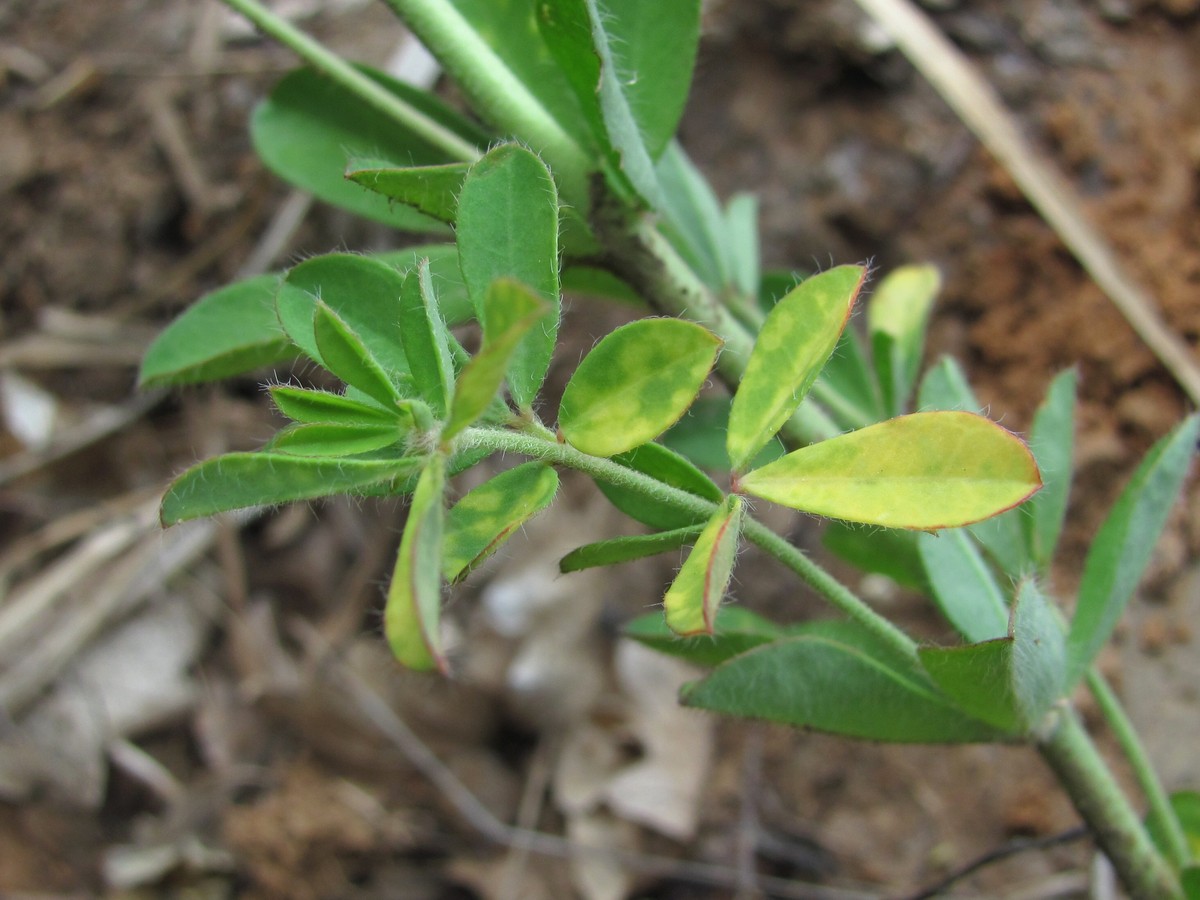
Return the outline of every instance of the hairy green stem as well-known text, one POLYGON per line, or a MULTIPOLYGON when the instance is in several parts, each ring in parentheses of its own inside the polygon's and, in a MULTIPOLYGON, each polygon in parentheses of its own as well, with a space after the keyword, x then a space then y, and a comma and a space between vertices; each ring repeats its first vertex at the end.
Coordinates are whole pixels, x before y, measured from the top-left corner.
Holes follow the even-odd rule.
POLYGON ((1190 859, 1190 853, 1186 835, 1172 807, 1168 796, 1125 710, 1109 684, 1093 667, 1086 675, 1087 684, 1123 752, 1131 766, 1149 806, 1148 819, 1166 839, 1165 853, 1174 867, 1180 868, 1190 859))
MULTIPOLYGON (((671 486, 605 458, 588 455, 566 444, 537 435, 515 433, 508 430, 475 427, 467 429, 459 439, 464 443, 501 452, 513 452, 578 470, 596 479, 637 492, 659 503, 706 518, 716 512, 720 504, 671 486)), ((774 557, 827 599, 830 604, 877 636, 896 651, 916 662, 916 646, 911 639, 793 545, 764 525, 748 517, 743 532, 750 541, 774 557)))
POLYGON ((479 148, 395 95, 313 39, 265 7, 257 0, 222 0, 229 6, 243 15, 265 33, 290 48, 319 71, 387 116, 408 128, 424 140, 440 148, 456 161, 473 162, 482 156, 479 148))
POLYGON ((1066 706, 1060 711, 1054 728, 1037 743, 1038 750, 1054 772, 1103 851, 1113 863, 1119 877, 1134 900, 1183 900, 1182 888, 1167 864, 1154 846, 1141 822, 1116 784, 1112 774, 1072 709, 1066 706))

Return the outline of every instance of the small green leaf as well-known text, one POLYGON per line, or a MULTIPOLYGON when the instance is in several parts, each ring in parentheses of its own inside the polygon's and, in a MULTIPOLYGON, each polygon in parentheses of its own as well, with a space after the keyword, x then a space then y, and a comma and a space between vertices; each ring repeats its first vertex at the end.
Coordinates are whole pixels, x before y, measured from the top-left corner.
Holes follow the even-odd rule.
POLYGON ((884 575, 900 585, 924 593, 929 593, 929 587, 917 548, 918 533, 891 529, 871 529, 834 520, 826 523, 821 537, 825 548, 862 571, 884 575))
POLYGON ((490 286, 482 308, 492 324, 490 333, 486 332, 483 347, 460 373, 455 386, 453 402, 449 417, 443 430, 443 440, 448 440, 481 417, 496 397, 509 366, 509 362, 526 333, 544 321, 546 304, 521 283, 501 278, 490 286))
POLYGON ((1015 735, 1022 730, 1022 720, 1017 708, 1011 682, 1013 643, 1012 638, 1005 637, 951 648, 921 647, 919 653, 924 668, 941 690, 971 716, 1009 735, 1015 735))
POLYGON ((516 530, 553 501, 559 482, 555 470, 541 463, 530 462, 501 473, 464 495, 449 511, 443 547, 443 575, 450 582, 461 579, 506 542, 516 530))
MULTIPOLYGON (((285 76, 253 114, 250 131, 257 152, 267 166, 280 177, 330 203, 395 228, 411 231, 443 231, 446 226, 408 207, 400 206, 343 178, 348 159, 367 155, 391 157, 415 166, 448 162, 445 152, 383 114, 344 87, 311 69, 300 69, 285 76)), ((360 71, 402 99, 477 146, 486 146, 490 138, 432 95, 360 65, 360 71)))
POLYGON ((418 392, 437 417, 442 418, 447 414, 453 397, 455 373, 451 349, 452 339, 440 314, 428 262, 423 260, 415 271, 409 273, 404 282, 399 304, 399 330, 406 357, 418 392))
POLYGON ((933 265, 899 267, 882 280, 867 306, 867 321, 876 370, 882 390, 884 407, 890 417, 904 412, 921 364, 929 315, 941 284, 940 274, 933 265))
POLYGON ((398 483, 415 471, 419 464, 411 459, 375 460, 352 460, 308 458, 283 454, 258 452, 254 453, 233 453, 211 459, 190 468, 172 482, 162 501, 160 516, 164 526, 231 510, 303 500, 344 493, 357 493, 370 488, 398 483))
POLYGON ((456 218, 457 197, 469 167, 467 163, 451 163, 442 165, 401 167, 379 166, 359 162, 352 163, 345 173, 346 179, 392 200, 400 202, 444 223, 453 224, 456 218))
POLYGON ((1066 692, 1066 649, 1061 621, 1050 601, 1041 590, 1034 579, 1028 578, 1020 584, 1014 601, 1012 617, 1012 690, 1016 705, 1026 729, 1035 729, 1049 710, 1066 692))
POLYGON ((656 174, 661 190, 661 229, 698 277, 713 290, 721 291, 730 283, 729 274, 726 270, 726 218, 712 189, 689 159, 677 141, 671 141, 657 163, 656 174))
POLYGON ((1019 504, 1040 487, 1040 479, 1030 451, 1012 434, 981 416, 960 412, 930 412, 900 417, 801 449, 741 477, 741 487, 753 495, 810 513, 882 526, 932 530, 968 524, 1019 504))
POLYGON ((726 243, 727 267, 734 287, 744 298, 757 298, 761 279, 760 268, 761 254, 758 229, 758 200, 756 196, 746 193, 738 193, 731 198, 726 208, 726 229, 729 239, 726 243))
POLYGON ((625 536, 585 545, 573 550, 560 560, 559 569, 564 574, 591 568, 608 566, 644 558, 676 550, 695 541, 702 531, 702 525, 696 525, 642 535, 625 536))
POLYGON ((1068 665, 1068 686, 1076 683, 1106 642, 1138 584, 1181 488, 1196 449, 1200 415, 1194 414, 1153 446, 1136 471, 1097 533, 1086 558, 1078 595, 1078 600, 1067 641, 1068 665))
MULTIPOLYGON (((648 443, 613 457, 613 461, 667 484, 714 502, 720 502, 724 495, 718 486, 706 475, 683 456, 659 444, 648 443)), ((620 510, 637 521, 656 529, 671 529, 701 523, 704 518, 667 506, 636 491, 603 481, 597 481, 597 486, 609 501, 620 510)))
POLYGON ((668 628, 662 614, 650 613, 633 620, 624 629, 625 635, 663 653, 681 658, 692 664, 705 667, 714 667, 746 651, 786 636, 786 631, 768 620, 740 606, 725 605, 718 609, 713 634, 682 638, 668 628))
POLYGON ((439 455, 430 458, 423 468, 413 495, 388 592, 384 615, 385 635, 394 655, 403 666, 418 671, 438 670, 446 674, 447 663, 442 649, 439 628, 441 601, 441 551, 444 521, 445 459, 439 455))
POLYGON ((1183 889, 1186 900, 1200 900, 1200 866, 1196 865, 1191 865, 1184 868, 1180 874, 1180 882, 1183 889))
POLYGON ((843 331, 836 348, 811 388, 810 398, 820 403, 827 410, 842 430, 852 430, 865 427, 888 417, 883 410, 878 383, 864 351, 857 331, 852 327, 846 327, 843 331))
POLYGON ((963 371, 957 361, 950 357, 942 357, 926 371, 919 388, 917 405, 919 410, 924 411, 934 410, 980 412, 983 407, 975 396, 963 371))
POLYGON ((1030 444, 1046 487, 1031 500, 1027 517, 1023 518, 1032 559, 1043 572, 1047 570, 1055 552, 1065 517, 1072 473, 1073 437, 1073 418, 1077 378, 1076 370, 1072 369, 1060 373, 1052 382, 1045 399, 1038 409, 1031 429, 1030 444))
MULTIPOLYGON (((1170 806, 1181 827, 1191 859, 1200 860, 1200 792, 1190 790, 1174 791, 1169 798, 1170 806)), ((1169 852, 1170 841, 1157 817, 1149 816, 1146 824, 1151 838, 1157 847, 1165 853, 1169 852)))
MULTIPOLYGON (((731 468, 723 437, 726 433, 731 400, 728 396, 706 396, 697 399, 680 420, 661 436, 661 442, 703 469, 724 472, 731 468)), ((767 444, 754 461, 754 466, 762 466, 784 455, 785 449, 777 438, 767 444)))
POLYGON ((529 150, 515 144, 501 144, 470 168, 459 196, 457 236, 462 274, 478 310, 485 337, 494 337, 500 325, 490 320, 484 301, 492 283, 499 278, 513 279, 527 285, 546 305, 539 327, 530 329, 513 358, 508 378, 512 397, 520 409, 529 411, 547 372, 557 335, 560 307, 558 239, 559 225, 558 201, 555 183, 544 163, 529 150))
POLYGON ((971 643, 979 643, 1002 637, 1008 633, 1009 612, 1004 594, 976 545, 962 529, 949 529, 936 534, 921 534, 917 536, 918 551, 933 598, 947 620, 971 643))
POLYGON ((682 636, 713 633, 717 611, 729 585, 739 544, 744 502, 739 495, 729 495, 704 528, 665 596, 666 623, 672 631, 682 636))
POLYGON ((382 404, 391 405, 399 401, 401 397, 394 383, 357 334, 334 312, 324 302, 318 301, 314 313, 313 331, 318 351, 326 368, 346 383, 355 387, 382 404))
POLYGON ((182 313, 152 342, 143 359, 139 375, 139 384, 144 387, 186 384, 216 380, 281 361, 296 355, 296 349, 280 327, 274 309, 274 298, 280 276, 271 274, 240 281, 207 294, 182 313))
POLYGON ((647 305, 640 295, 625 281, 607 269, 582 263, 566 265, 561 274, 561 286, 564 293, 605 300, 644 309, 647 305))
POLYGON ((264 449, 268 452, 283 453, 300 456, 341 457, 367 453, 397 444, 405 434, 394 420, 391 424, 357 425, 320 424, 300 425, 285 429, 276 434, 264 449))
POLYGON ((281 413, 296 422, 303 424, 320 424, 357 426, 386 425, 393 427, 410 427, 411 415, 399 407, 392 410, 350 399, 345 396, 324 391, 284 386, 274 386, 269 389, 273 401, 281 413))
POLYGON ((643 319, 620 327, 602 339, 582 361, 563 392, 558 422, 567 441, 585 453, 610 457, 650 441, 676 422, 693 402, 715 361, 721 342, 700 325, 677 319, 643 319))
POLYGON ((794 413, 832 353, 844 328, 866 274, 862 266, 841 266, 802 282, 775 305, 767 317, 757 338, 732 404, 727 439, 727 450, 735 471, 742 471, 794 413))
POLYGON ((845 627, 775 641, 731 658, 702 680, 683 688, 684 705, 735 715, 752 717, 848 736, 889 742, 950 743, 997 740, 1001 733, 983 723, 968 717, 948 698, 941 694, 923 673, 883 652, 852 623, 837 623, 845 627))

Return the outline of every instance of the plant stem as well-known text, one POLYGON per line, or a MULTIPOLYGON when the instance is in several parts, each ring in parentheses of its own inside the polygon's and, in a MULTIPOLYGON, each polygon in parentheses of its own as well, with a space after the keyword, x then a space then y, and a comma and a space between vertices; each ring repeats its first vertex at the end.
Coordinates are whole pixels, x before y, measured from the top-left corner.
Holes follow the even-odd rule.
MULTIPOLYGON (((718 510, 720 504, 671 486, 608 459, 589 455, 556 440, 502 429, 474 427, 464 430, 460 440, 499 452, 513 452, 578 470, 596 479, 637 492, 660 503, 706 518, 718 510)), ((917 661, 915 643, 796 547, 761 523, 747 517, 743 531, 748 539, 789 568, 840 611, 866 628, 905 657, 917 661)))
POLYGON ((381 112, 411 130, 425 141, 439 147, 455 160, 473 162, 482 156, 479 148, 398 97, 313 39, 265 7, 257 0, 222 0, 229 6, 243 15, 265 33, 290 48, 319 71, 381 112))
POLYGON ((1094 667, 1086 675, 1087 684, 1116 739, 1132 768, 1149 806, 1148 819, 1166 839, 1166 852, 1173 867, 1182 868, 1190 857, 1187 838, 1164 789, 1126 712, 1110 686, 1094 667))
POLYGON ((1184 900, 1181 888, 1167 863, 1154 846, 1141 822, 1116 784, 1110 771, 1072 709, 1064 706, 1052 731, 1037 742, 1038 750, 1054 772, 1103 851, 1112 862, 1122 882, 1134 900, 1184 900))

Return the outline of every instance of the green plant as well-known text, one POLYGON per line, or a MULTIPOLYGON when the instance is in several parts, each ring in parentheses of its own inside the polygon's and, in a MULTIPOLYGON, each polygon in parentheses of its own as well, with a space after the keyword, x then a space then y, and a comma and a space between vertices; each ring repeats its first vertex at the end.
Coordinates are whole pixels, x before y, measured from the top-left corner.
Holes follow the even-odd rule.
POLYGON ((883 281, 867 309, 867 347, 847 324, 868 271, 844 265, 801 281, 759 271, 754 200, 739 194, 724 208, 672 138, 687 92, 700 26, 697 0, 545 0, 388 0, 458 81, 482 127, 417 91, 336 57, 250 0, 226 0, 312 65, 285 77, 253 117, 254 142, 269 167, 316 195, 406 231, 428 233, 445 241, 384 255, 331 254, 209 294, 172 324, 146 354, 143 384, 177 384, 219 378, 299 354, 344 382, 339 393, 283 385, 271 389, 276 406, 291 422, 259 452, 226 454, 185 471, 168 489, 161 512, 165 524, 233 509, 345 493, 412 496, 386 603, 384 633, 399 662, 418 670, 449 670, 438 631, 443 584, 459 580, 555 498, 559 467, 579 470, 651 533, 581 547, 563 560, 564 572, 692 547, 664 599, 666 615, 632 623, 634 637, 714 669, 685 692, 684 703, 892 742, 1027 741, 1046 757, 1133 894, 1152 897, 1197 896, 1194 824, 1165 796, 1116 700, 1090 666, 1132 592, 1186 472, 1200 421, 1193 416, 1155 447, 1096 538, 1070 624, 1043 589, 1065 509, 1071 442, 1072 376, 1057 379, 1033 429, 1033 450, 979 414, 960 371, 946 360, 921 379, 917 412, 910 412, 937 275, 926 269, 903 269, 883 281), (930 594, 968 643, 945 649, 918 644, 751 514, 753 497, 849 523, 829 528, 831 549, 930 594), (604 337, 574 371, 550 428, 541 387, 557 342, 561 291, 567 287, 638 302, 669 317, 640 319, 604 337), (781 627, 722 602, 741 546, 748 541, 822 593, 843 618, 781 627), (1152 814, 1144 827, 1120 793, 1071 708, 1070 693, 1082 679, 1098 696, 1146 790, 1152 814), (451 476, 498 452, 529 458, 449 504, 451 476), (731 396, 697 399, 714 365, 731 396), (469 322, 479 326, 479 348, 469 354, 452 330, 469 322), (730 472, 726 491, 695 463, 730 472))

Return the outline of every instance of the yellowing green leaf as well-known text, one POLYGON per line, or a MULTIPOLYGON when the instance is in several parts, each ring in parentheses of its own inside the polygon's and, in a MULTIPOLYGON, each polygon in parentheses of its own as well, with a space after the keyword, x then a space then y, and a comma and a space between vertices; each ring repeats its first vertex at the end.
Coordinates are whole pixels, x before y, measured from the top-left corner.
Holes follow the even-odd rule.
POLYGON ((866 274, 862 266, 841 266, 803 281, 778 302, 767 317, 757 338, 732 404, 727 439, 728 454, 735 470, 742 471, 795 412, 837 344, 866 274))
POLYGON ((1012 507, 1027 499, 1042 484, 1030 450, 1010 432, 978 415, 962 412, 929 412, 900 417, 800 449, 741 477, 740 485, 747 493, 813 514, 888 527, 934 530, 972 523, 1012 507))
POLYGON ((717 338, 699 325, 676 319, 643 319, 624 326, 607 335, 582 361, 564 391, 558 421, 566 441, 586 453, 610 457, 650 441, 677 421, 692 403, 710 371, 721 344, 717 338))
POLYGON ((739 495, 729 495, 704 528, 667 593, 664 600, 667 626, 681 636, 712 633, 717 612, 731 578, 740 536, 743 502, 739 495))

